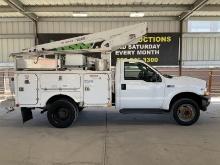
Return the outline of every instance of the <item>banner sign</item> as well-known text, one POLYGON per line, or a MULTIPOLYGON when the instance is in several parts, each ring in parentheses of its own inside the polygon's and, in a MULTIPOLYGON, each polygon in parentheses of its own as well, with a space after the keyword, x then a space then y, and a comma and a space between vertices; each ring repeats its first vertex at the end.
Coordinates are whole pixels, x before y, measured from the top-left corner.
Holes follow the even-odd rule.
MULTIPOLYGON (((152 65, 178 65, 179 43, 180 34, 178 33, 148 33, 140 39, 140 40, 137 44, 129 45, 123 47, 113 52, 112 53, 112 65, 116 65, 116 60, 120 58, 139 59, 141 59, 148 63, 152 65)), ((40 33, 42 34, 38 34, 39 44, 41 44, 59 40, 85 35, 86 34, 65 34, 59 33, 55 34, 45 33, 40 33)), ((89 48, 93 45, 89 44, 85 44, 81 43, 62 48, 62 50, 90 49, 89 48)), ((92 56, 98 57, 101 54, 97 53, 93 53, 92 56)), ((57 49, 58 50, 61 48, 57 49)))
POLYGON ((112 53, 112 61, 114 62, 119 58, 130 58, 141 59, 148 63, 152 65, 178 65, 179 42, 179 33, 149 33, 141 38, 139 42, 136 44, 124 46, 124 47, 119 49, 112 53))

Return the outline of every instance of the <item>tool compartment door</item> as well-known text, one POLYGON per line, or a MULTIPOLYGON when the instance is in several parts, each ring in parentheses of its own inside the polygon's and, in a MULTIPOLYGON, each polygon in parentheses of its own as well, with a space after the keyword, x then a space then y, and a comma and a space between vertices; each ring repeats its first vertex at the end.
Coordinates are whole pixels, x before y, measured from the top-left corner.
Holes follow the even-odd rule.
POLYGON ((110 101, 110 79, 108 74, 85 74, 84 77, 84 101, 85 105, 92 105, 96 106, 101 105, 107 105, 110 101))
POLYGON ((21 105, 25 104, 29 105, 33 105, 37 104, 38 100, 38 80, 37 75, 33 74, 18 74, 17 77, 17 95, 18 103, 21 105))
POLYGON ((40 87, 41 89, 54 90, 70 90, 79 89, 81 86, 81 78, 79 74, 41 74, 40 77, 40 87))

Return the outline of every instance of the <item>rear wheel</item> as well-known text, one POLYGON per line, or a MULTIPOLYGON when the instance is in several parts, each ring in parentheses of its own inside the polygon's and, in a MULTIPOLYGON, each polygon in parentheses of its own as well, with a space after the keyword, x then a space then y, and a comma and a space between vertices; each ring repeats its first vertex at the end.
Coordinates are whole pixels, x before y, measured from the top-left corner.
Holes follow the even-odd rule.
POLYGON ((181 98, 183 99, 180 99, 175 102, 174 103, 171 108, 172 114, 173 112, 173 117, 174 119, 178 124, 188 126, 194 124, 199 118, 200 114, 200 110, 198 105, 194 100, 185 98, 181 98))
POLYGON ((51 104, 48 110, 47 115, 47 116, 49 123, 55 127, 60 128, 64 128, 68 127, 77 119, 79 110, 77 105, 67 100, 61 99, 59 100, 57 100, 51 104))

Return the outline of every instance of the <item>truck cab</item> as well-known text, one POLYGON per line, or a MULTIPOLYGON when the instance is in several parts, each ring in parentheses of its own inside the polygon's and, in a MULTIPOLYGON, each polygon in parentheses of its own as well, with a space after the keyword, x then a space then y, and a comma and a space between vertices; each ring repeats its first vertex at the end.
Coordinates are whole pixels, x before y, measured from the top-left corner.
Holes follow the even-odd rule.
POLYGON ((210 102, 210 98, 209 98, 206 85, 206 81, 199 79, 190 77, 182 76, 178 76, 164 75, 154 68, 143 61, 139 60, 130 59, 125 59, 123 60, 118 60, 116 67, 115 85, 116 99, 116 108, 120 110, 120 112, 125 113, 139 113, 137 112, 149 113, 172 112, 176 121, 180 124, 185 125, 190 125, 197 121, 199 117, 200 110, 205 111, 210 102), (190 118, 195 118, 191 121, 190 118))
POLYGON ((116 76, 115 80, 116 92, 116 106, 118 109, 133 108, 147 108, 156 109, 161 108, 164 100, 165 90, 165 84, 164 77, 156 70, 152 68, 141 60, 118 60, 116 67, 116 76))

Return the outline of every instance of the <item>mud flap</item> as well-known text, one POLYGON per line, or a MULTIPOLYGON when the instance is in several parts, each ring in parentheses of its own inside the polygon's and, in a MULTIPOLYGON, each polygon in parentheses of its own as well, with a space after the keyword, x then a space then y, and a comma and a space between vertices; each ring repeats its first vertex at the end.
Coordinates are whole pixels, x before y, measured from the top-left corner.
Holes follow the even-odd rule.
POLYGON ((26 108, 22 107, 21 110, 22 117, 23 119, 23 123, 27 122, 29 120, 33 119, 32 110, 30 108, 26 108))

